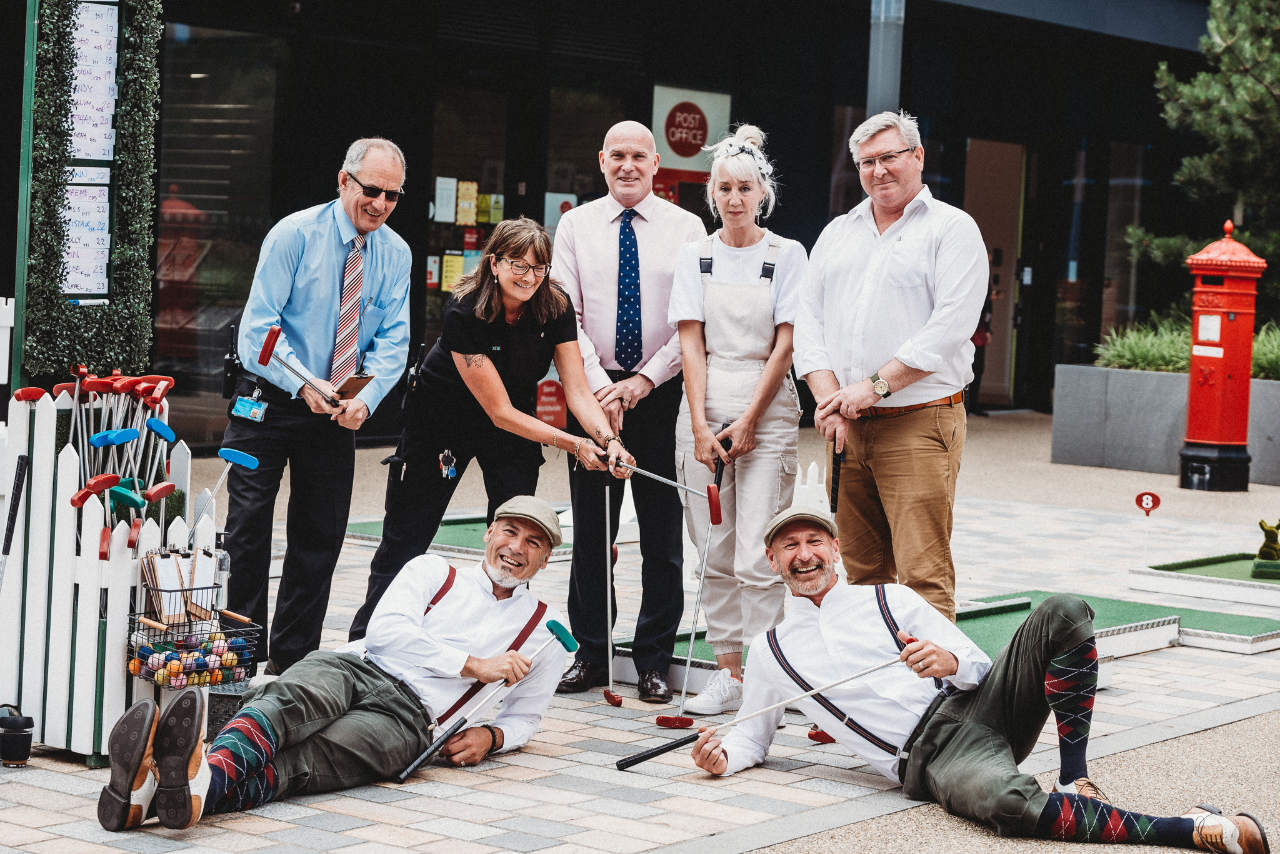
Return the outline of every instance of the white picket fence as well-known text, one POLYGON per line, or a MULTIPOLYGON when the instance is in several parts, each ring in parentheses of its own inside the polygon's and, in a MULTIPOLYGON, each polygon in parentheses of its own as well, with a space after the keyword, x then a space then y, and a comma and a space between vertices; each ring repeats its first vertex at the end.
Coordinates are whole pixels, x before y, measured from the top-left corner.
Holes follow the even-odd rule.
MULTIPOLYGON (((126 672, 129 616, 140 598, 140 556, 164 544, 186 548, 190 532, 186 522, 190 509, 190 450, 180 441, 170 449, 170 480, 188 495, 184 512, 171 524, 166 538, 152 519, 143 524, 135 548, 128 548, 129 523, 120 521, 106 536, 107 547, 100 551, 109 517, 99 496, 91 496, 78 511, 69 502, 79 487, 79 455, 71 445, 54 450, 59 413, 68 418, 73 401, 64 393, 56 401, 45 395, 35 402, 9 401, 8 440, 0 460, 0 483, 11 490, 17 455, 26 453, 31 463, 25 489, 9 499, 21 502, 9 560, 0 591, 0 702, 12 702, 35 721, 34 738, 41 743, 87 756, 106 754, 106 741, 113 723, 135 698, 154 690, 126 672)), ((199 522, 194 541, 196 548, 212 548, 214 540, 213 510, 199 522)), ((199 500, 212 500, 205 490, 199 500)))

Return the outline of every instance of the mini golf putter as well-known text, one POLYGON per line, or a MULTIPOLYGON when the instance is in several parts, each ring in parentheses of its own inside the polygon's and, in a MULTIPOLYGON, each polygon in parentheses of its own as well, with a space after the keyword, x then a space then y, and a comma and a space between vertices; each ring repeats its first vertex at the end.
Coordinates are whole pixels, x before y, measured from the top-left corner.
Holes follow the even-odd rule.
MULTIPOLYGON (((836 739, 824 730, 814 723, 806 733, 806 737, 813 742, 821 744, 831 744, 836 742, 836 739)), ((912 643, 919 640, 913 636, 908 636, 905 643, 912 643)))
MULTIPOLYGON (((402 783, 423 763, 429 760, 458 732, 475 716, 499 695, 499 693, 510 688, 502 680, 493 684, 488 692, 480 697, 469 712, 462 714, 440 735, 402 772, 398 776, 398 782, 402 783)), ((576 652, 579 645, 568 629, 556 620, 548 620, 544 625, 552 635, 529 656, 530 662, 554 642, 559 642, 564 649, 571 653, 576 652)))
POLYGON ((267 366, 273 359, 297 378, 327 401, 332 407, 339 407, 341 403, 339 399, 324 392, 310 380, 274 352, 282 330, 279 325, 271 325, 258 358, 258 363, 263 366, 267 366))
POLYGON ((604 699, 611 706, 620 707, 623 699, 613 689, 613 645, 612 641, 613 621, 613 609, 612 596, 613 592, 614 548, 612 544, 611 513, 611 491, 612 485, 607 479, 604 494, 604 514, 606 557, 606 577, 605 581, 606 601, 605 615, 606 637, 607 686, 603 692, 604 699))
MULTIPOLYGON (((709 552, 711 527, 721 523, 720 513, 719 492, 725 466, 724 461, 718 454, 716 458, 713 484, 708 487, 709 515, 707 530, 701 555, 698 576, 698 584, 688 641, 688 648, 677 715, 657 715, 655 722, 658 727, 686 729, 692 727, 694 723, 692 718, 684 714, 687 697, 687 688, 700 608, 700 602, 704 587, 706 570, 709 552), (713 488, 715 500, 711 501, 713 488)), ((726 438, 720 442, 726 453, 732 448, 732 439, 726 438)), ((721 425, 721 433, 731 425, 727 422, 721 425)))

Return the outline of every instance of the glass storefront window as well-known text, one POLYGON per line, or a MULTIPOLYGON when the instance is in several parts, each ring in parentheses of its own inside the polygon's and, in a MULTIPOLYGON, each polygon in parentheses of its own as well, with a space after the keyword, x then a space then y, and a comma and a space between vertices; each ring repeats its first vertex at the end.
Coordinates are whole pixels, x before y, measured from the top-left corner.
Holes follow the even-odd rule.
POLYGON ((155 372, 175 377, 171 420, 176 432, 192 445, 217 441, 226 422, 222 389, 223 361, 250 288, 261 241, 271 226, 270 195, 277 73, 287 50, 280 40, 261 35, 171 23, 166 26, 163 48, 159 167, 159 218, 156 263, 156 341, 155 372))
POLYGON ((1111 142, 1104 276, 1100 329, 1102 335, 1115 328, 1133 322, 1137 313, 1137 269, 1131 258, 1130 249, 1125 239, 1127 226, 1141 224, 1141 206, 1144 183, 1143 171, 1145 146, 1138 144, 1111 142))

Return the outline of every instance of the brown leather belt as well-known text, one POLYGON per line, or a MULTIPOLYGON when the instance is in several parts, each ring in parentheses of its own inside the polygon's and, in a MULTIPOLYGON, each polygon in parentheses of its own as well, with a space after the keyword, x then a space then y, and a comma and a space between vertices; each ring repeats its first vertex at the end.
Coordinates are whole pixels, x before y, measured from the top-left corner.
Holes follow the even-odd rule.
POLYGON ((963 402, 963 392, 961 391, 949 396, 922 403, 903 406, 874 406, 859 413, 859 418, 876 417, 882 417, 902 414, 934 406, 959 404, 963 402))

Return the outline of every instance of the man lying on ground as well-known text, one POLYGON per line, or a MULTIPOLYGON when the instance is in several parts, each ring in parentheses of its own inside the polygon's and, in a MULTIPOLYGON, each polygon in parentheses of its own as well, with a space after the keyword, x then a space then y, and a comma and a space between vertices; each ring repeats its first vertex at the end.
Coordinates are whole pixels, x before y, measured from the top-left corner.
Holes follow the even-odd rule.
POLYGON ((189 828, 204 814, 250 809, 287 795, 321 793, 395 777, 433 742, 432 725, 449 724, 483 683, 506 682, 511 688, 494 723, 463 728, 446 743, 439 754, 454 766, 474 765, 490 753, 510 751, 524 745, 536 730, 564 668, 563 647, 556 644, 533 660, 526 656, 551 637, 546 621, 561 618, 531 593, 526 584, 544 565, 562 537, 555 512, 545 501, 520 495, 500 506, 485 536, 485 557, 480 565, 455 569, 435 555, 413 559, 389 587, 372 616, 365 639, 336 651, 313 651, 278 678, 248 691, 243 707, 203 752, 204 697, 200 689, 186 689, 162 713, 151 699, 134 704, 115 725, 108 742, 112 777, 100 795, 98 816, 106 830, 132 829, 154 813, 165 828, 189 828))
MULTIPOLYGON (((778 514, 765 529, 766 555, 795 597, 784 621, 754 641, 747 668, 741 716, 893 659, 906 663, 879 670, 794 703, 839 742, 916 799, 936 801, 951 813, 979 821, 1006 835, 1088 842, 1128 842, 1198 848, 1236 854, 1263 854, 1270 851, 1261 825, 1245 812, 1229 817, 1198 807, 1182 817, 1155 817, 1115 808, 1088 776, 1085 756, 1097 678, 1097 660, 1091 608, 1075 596, 1053 595, 1032 612, 994 663, 945 617, 911 589, 898 585, 854 586, 838 583, 836 564, 839 549, 834 521, 823 510, 792 507, 778 514), (1056 718, 1061 766, 1051 793, 1016 767, 1030 753, 1051 709, 1056 718)), ((696 765, 714 775, 725 775, 758 764, 765 758, 784 709, 737 726, 721 741, 705 728, 691 752, 696 765)))

